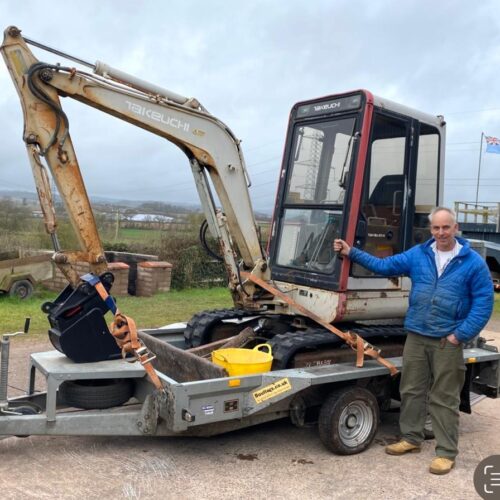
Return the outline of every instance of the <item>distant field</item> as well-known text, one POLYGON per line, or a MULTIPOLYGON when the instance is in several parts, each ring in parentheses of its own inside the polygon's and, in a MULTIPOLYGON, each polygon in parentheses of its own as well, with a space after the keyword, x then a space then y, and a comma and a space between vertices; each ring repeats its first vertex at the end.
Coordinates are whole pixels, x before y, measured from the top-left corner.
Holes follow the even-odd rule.
MULTIPOLYGON (((118 308, 125 314, 134 318, 139 328, 146 328, 162 326, 169 323, 188 320, 194 313, 204 310, 210 309, 232 307, 232 301, 227 288, 211 288, 207 289, 190 289, 158 294, 152 297, 121 297, 117 299, 118 308)), ((0 297, 0 334, 19 330, 23 328, 25 316, 31 317, 30 334, 45 334, 48 329, 48 321, 46 315, 40 309, 42 303, 56 299, 56 294, 39 290, 33 298, 23 301, 6 297, 0 297)), ((108 322, 112 322, 112 315, 108 314, 108 322)))
POLYGON ((161 235, 166 233, 164 231, 153 229, 127 228, 119 228, 118 241, 131 242, 145 242, 158 241, 161 239, 161 235))

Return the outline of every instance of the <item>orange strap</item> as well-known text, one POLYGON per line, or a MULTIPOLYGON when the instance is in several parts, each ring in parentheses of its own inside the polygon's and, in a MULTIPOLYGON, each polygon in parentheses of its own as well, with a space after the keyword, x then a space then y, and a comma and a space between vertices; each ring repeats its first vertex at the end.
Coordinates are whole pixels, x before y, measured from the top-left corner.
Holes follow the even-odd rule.
POLYGON ((392 376, 396 375, 398 371, 394 365, 380 356, 380 350, 367 342, 359 335, 351 332, 345 333, 332 325, 324 321, 314 313, 293 300, 285 294, 258 277, 247 272, 241 272, 241 276, 245 279, 249 280, 270 293, 279 298, 299 312, 308 317, 345 341, 357 353, 356 366, 359 367, 363 366, 364 355, 368 355, 387 368, 388 368, 392 376))
POLYGON ((349 344, 351 348, 356 349, 356 367, 362 367, 364 362, 364 342, 362 338, 358 335, 349 331, 351 338, 351 343, 349 344))
POLYGON ((147 348, 138 337, 135 321, 130 317, 123 315, 117 310, 112 324, 110 330, 118 345, 121 349, 123 358, 128 354, 132 354, 135 358, 135 360, 139 361, 144 368, 150 380, 158 390, 163 390, 163 385, 151 363, 156 357, 147 348))
MULTIPOLYGON (((131 318, 120 313, 116 307, 114 316, 114 320, 110 327, 110 331, 122 352, 122 357, 125 358, 127 354, 131 354, 135 357, 132 362, 139 361, 144 368, 149 379, 154 386, 159 390, 163 390, 163 385, 151 363, 157 357, 151 353, 138 337, 135 321, 131 318)), ((107 303, 111 297, 103 285, 100 281, 93 285, 103 301, 107 303)))

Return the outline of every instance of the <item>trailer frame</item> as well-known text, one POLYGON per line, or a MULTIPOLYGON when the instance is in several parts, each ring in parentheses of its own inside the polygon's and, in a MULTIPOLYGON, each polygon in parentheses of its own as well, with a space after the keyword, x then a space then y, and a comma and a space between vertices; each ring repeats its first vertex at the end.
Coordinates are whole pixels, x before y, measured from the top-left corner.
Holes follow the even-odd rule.
MULTIPOLYGON (((385 368, 372 360, 367 360, 362 368, 346 363, 306 368, 294 368, 238 377, 229 377, 180 383, 162 373, 157 372, 165 387, 164 393, 157 391, 148 381, 141 365, 123 360, 104 361, 93 363, 75 363, 56 351, 31 354, 29 365, 29 384, 25 395, 9 399, 9 407, 14 413, 0 415, 0 436, 31 435, 144 436, 210 436, 289 416, 294 424, 303 424, 303 413, 308 407, 321 404, 321 400, 334 391, 349 386, 361 387, 373 392, 374 382, 385 391, 394 381, 385 368), (124 405, 102 410, 86 410, 70 408, 61 400, 59 388, 66 381, 100 379, 128 379, 135 381, 134 397, 124 405), (41 409, 38 413, 16 414, 15 409, 29 404, 41 409), (36 377, 41 375, 46 380, 47 392, 35 392, 36 377)), ((478 346, 464 349, 464 360, 471 371, 471 388, 476 392, 496 399, 500 394, 500 354, 495 347, 481 340, 478 346)), ((182 342, 182 328, 174 324, 173 327, 147 331, 174 345, 182 342)), ((402 357, 388 358, 399 370, 402 365, 402 357)))

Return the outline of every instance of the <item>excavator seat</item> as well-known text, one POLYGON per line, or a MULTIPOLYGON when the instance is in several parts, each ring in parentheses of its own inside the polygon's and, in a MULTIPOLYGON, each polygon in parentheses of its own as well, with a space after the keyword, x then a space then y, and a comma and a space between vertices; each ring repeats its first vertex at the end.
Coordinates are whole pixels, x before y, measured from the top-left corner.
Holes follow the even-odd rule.
POLYGON ((386 220, 386 225, 393 226, 400 226, 401 208, 404 191, 404 175, 385 175, 378 181, 369 198, 365 213, 369 217, 374 217, 386 220))

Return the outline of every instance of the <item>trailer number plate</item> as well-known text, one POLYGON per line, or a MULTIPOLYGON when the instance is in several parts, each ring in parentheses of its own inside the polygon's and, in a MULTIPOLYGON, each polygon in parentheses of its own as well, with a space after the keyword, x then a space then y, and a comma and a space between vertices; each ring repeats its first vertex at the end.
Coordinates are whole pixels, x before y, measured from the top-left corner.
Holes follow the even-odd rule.
POLYGON ((292 388, 288 378, 284 378, 266 386, 260 388, 253 392, 254 399, 257 404, 261 403, 278 395, 291 390, 292 388))

